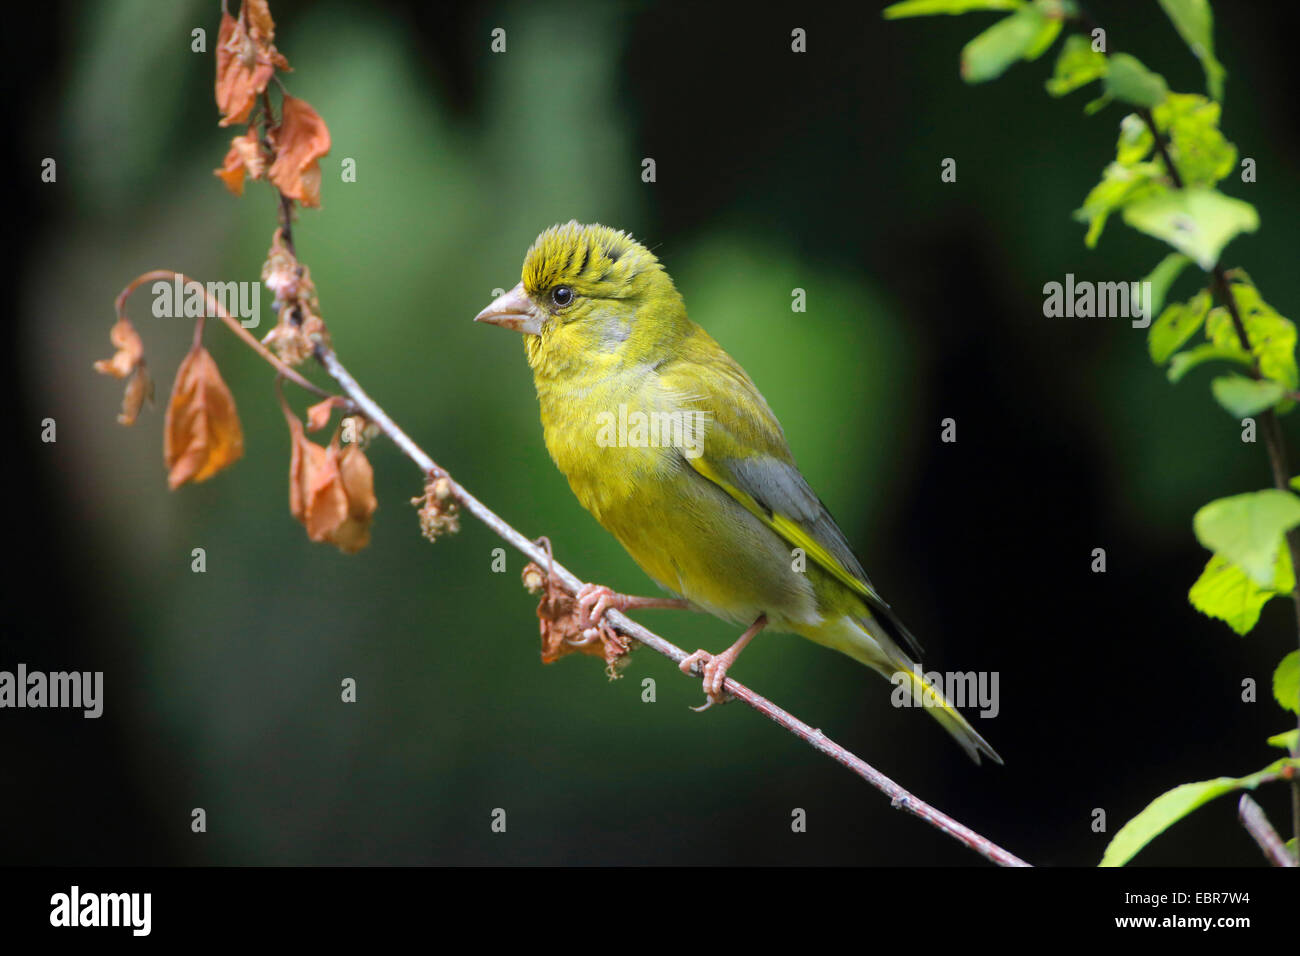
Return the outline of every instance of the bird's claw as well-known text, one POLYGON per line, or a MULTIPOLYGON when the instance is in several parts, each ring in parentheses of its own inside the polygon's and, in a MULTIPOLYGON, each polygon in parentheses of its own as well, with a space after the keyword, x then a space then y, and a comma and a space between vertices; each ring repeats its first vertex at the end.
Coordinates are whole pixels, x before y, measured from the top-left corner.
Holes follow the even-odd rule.
POLYGON ((586 646, 599 639, 612 639, 614 635, 612 628, 604 619, 605 612, 612 608, 621 608, 623 597, 604 585, 585 584, 579 591, 576 597, 579 613, 579 625, 582 634, 578 637, 565 638, 567 644, 579 647, 586 646))
POLYGON ((696 663, 701 664, 701 672, 703 680, 703 689, 707 698, 705 704, 690 708, 696 712, 702 712, 717 704, 726 703, 732 696, 723 690, 727 669, 732 661, 725 654, 715 656, 701 649, 685 657, 679 665, 680 670, 687 675, 692 674, 696 663))
POLYGON ((576 638, 570 637, 565 637, 565 642, 570 645, 579 647, 589 645, 595 640, 599 638, 602 630, 608 626, 603 624, 593 627, 587 628, 582 631, 581 636, 576 638))
POLYGON ((577 601, 580 612, 580 620, 586 637, 586 632, 601 625, 605 613, 610 609, 621 609, 623 602, 623 596, 604 585, 586 584, 577 593, 577 601))

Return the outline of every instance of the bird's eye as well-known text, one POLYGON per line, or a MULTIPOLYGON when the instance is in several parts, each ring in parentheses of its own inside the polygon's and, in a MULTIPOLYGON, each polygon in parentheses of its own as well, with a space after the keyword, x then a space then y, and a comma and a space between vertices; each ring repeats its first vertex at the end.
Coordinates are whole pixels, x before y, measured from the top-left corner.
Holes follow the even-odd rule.
POLYGON ((573 290, 569 287, 564 285, 560 285, 553 288, 551 293, 551 297, 555 305, 562 308, 570 304, 574 296, 573 290))

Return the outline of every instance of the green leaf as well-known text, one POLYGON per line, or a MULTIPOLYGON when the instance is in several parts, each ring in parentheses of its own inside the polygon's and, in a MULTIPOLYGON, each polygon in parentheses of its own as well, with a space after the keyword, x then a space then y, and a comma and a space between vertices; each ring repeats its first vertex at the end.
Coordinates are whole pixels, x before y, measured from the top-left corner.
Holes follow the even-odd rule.
MULTIPOLYGON (((1279 314, 1263 300, 1257 289, 1242 270, 1230 270, 1227 274, 1230 291, 1236 304, 1262 376, 1282 382, 1290 390, 1295 390, 1300 384, 1300 373, 1297 369, 1296 356, 1297 333, 1294 323, 1279 314)), ((1215 342, 1241 344, 1228 310, 1220 307, 1212 311, 1206 320, 1206 330, 1215 342)), ((1290 403, 1286 403, 1279 411, 1289 408, 1290 403)))
POLYGON ((1120 133, 1116 149, 1116 161, 1122 165, 1131 165, 1145 159, 1150 153, 1154 145, 1154 138, 1146 122, 1138 114, 1130 113, 1123 118, 1120 125, 1120 133))
POLYGON ((1170 361, 1167 374, 1170 383, 1177 383, 1191 370, 1208 361, 1219 359, 1233 361, 1245 367, 1250 367, 1249 357, 1242 349, 1215 345, 1210 342, 1174 355, 1170 361))
POLYGON ((1109 92, 1105 92, 1100 96, 1088 102, 1083 109, 1086 116, 1092 116, 1107 106, 1113 101, 1113 97, 1109 92))
POLYGON ((1107 69, 1107 59, 1104 54, 1094 50, 1088 38, 1078 34, 1071 34, 1066 39, 1056 61, 1053 76, 1045 84, 1047 92, 1054 97, 1060 97, 1105 76, 1107 69))
MULTIPOLYGON (((1151 284, 1151 313, 1160 315, 1169 289, 1191 260, 1179 253, 1170 253, 1141 281, 1151 284)), ((1160 359, 1157 364, 1162 364, 1165 359, 1160 359)))
POLYGON ((1060 32, 1062 20, 1046 15, 1039 6, 1030 6, 1021 8, 994 24, 967 43, 961 53, 961 76, 968 83, 973 84, 989 81, 1000 75, 1014 63, 1020 59, 1032 60, 1045 51, 1060 32))
POLYGON ((1194 533, 1203 546, 1237 565, 1260 587, 1277 589, 1277 565, 1285 533, 1300 523, 1300 498, 1288 491, 1267 489, 1215 500, 1200 508, 1193 519, 1194 533))
POLYGON ((1036 36, 1026 49, 1023 55, 1024 61, 1033 61, 1037 59, 1050 48, 1062 30, 1063 20, 1055 17, 1045 16, 1043 24, 1036 36))
POLYGON ((1223 621, 1239 635, 1243 636, 1251 631, 1257 622, 1263 606, 1273 597, 1290 591, 1294 586, 1294 575, 1288 549, 1283 548, 1279 553, 1276 573, 1277 589, 1259 587, 1237 566, 1218 554, 1213 555, 1200 576, 1188 592, 1189 601, 1195 609, 1209 617, 1223 621))
POLYGON ((1220 777, 1216 779, 1184 784, 1159 796, 1118 831, 1107 847, 1100 865, 1104 867, 1123 866, 1148 843, 1171 825, 1214 798, 1238 789, 1254 789, 1261 783, 1276 776, 1283 768, 1295 764, 1293 760, 1282 758, 1263 770, 1243 778, 1220 777))
POLYGON ((1177 250, 1189 256, 1205 270, 1210 271, 1218 261, 1222 249, 1241 232, 1254 232, 1259 226, 1258 216, 1252 204, 1226 196, 1214 189, 1199 187, 1175 191, 1168 191, 1131 202, 1123 207, 1124 220, 1133 228, 1166 242, 1177 250))
POLYGON ((1085 105, 1084 110, 1085 116, 1092 116, 1099 112, 1110 104, 1114 98, 1109 92, 1103 92, 1103 94, 1091 100, 1085 105))
MULTIPOLYGON (((1203 290, 1186 303, 1173 303, 1163 310, 1150 328, 1148 343, 1149 352, 1154 364, 1162 365, 1199 329, 1209 311, 1211 297, 1208 291, 1203 290)), ((1158 293, 1162 300, 1165 290, 1161 288, 1157 294, 1156 273, 1165 268, 1171 259, 1181 260, 1176 266, 1180 270, 1189 260, 1177 253, 1167 256, 1148 279, 1152 284, 1153 310, 1158 307, 1155 300, 1158 293)))
POLYGON ((1163 77, 1149 70, 1136 58, 1128 54, 1116 53, 1109 58, 1106 80, 1106 91, 1116 98, 1139 107, 1150 108, 1161 102, 1169 92, 1167 84, 1163 77))
POLYGON ((1095 246, 1110 215, 1128 204, 1144 198, 1152 198, 1169 190, 1160 181, 1162 173, 1161 167, 1155 163, 1140 163, 1126 166, 1114 161, 1104 169, 1102 180, 1090 191, 1083 204, 1073 215, 1076 220, 1090 224, 1084 242, 1090 249, 1095 246))
POLYGON ((1298 491, 1300 491, 1300 476, 1294 476, 1289 481, 1289 486, 1298 491))
POLYGON ((1212 98, 1220 102, 1223 97, 1223 81, 1227 71, 1215 57, 1213 50, 1213 19, 1208 0, 1159 0, 1160 4, 1184 41, 1201 63, 1206 76, 1207 88, 1212 98))
POLYGON ((1277 734, 1267 738, 1267 742, 1270 746, 1279 747, 1294 752, 1300 739, 1300 729, 1294 728, 1288 731, 1277 734))
POLYGON ((1221 105, 1196 94, 1171 94, 1151 111, 1157 129, 1168 138, 1167 148, 1174 166, 1178 169, 1184 185, 1190 187, 1214 185, 1237 168, 1237 150, 1219 131, 1221 105))
POLYGON ((1184 784, 1159 796, 1118 831, 1105 850, 1100 866, 1105 867, 1123 866, 1147 844, 1171 825, 1214 798, 1237 789, 1237 779, 1221 776, 1213 780, 1184 784))
POLYGON ((1280 705, 1291 712, 1300 714, 1300 650, 1293 650, 1283 658, 1273 676, 1273 695, 1280 705))
POLYGON ((1282 383, 1267 379, 1257 380, 1238 375, 1228 375, 1215 378, 1211 383, 1211 389, 1218 403, 1238 419, 1249 417, 1275 405, 1282 398, 1286 391, 1282 383))
POLYGON ((1025 5, 1023 0, 904 0, 886 7, 883 13, 884 18, 889 19, 946 14, 955 15, 975 11, 1010 11, 1020 9, 1025 5))

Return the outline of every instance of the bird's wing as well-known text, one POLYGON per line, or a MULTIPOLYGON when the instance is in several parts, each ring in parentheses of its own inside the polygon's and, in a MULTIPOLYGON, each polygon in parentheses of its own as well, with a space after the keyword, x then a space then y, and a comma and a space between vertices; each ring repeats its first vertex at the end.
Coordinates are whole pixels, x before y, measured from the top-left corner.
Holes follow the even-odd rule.
POLYGON ((861 598, 891 632, 920 656, 920 646, 875 589, 833 518, 797 468, 778 421, 744 369, 709 338, 703 355, 688 353, 660 369, 659 375, 664 386, 696 396, 693 404, 709 413, 699 454, 682 457, 700 475, 715 484, 791 545, 802 549, 810 559, 861 598))

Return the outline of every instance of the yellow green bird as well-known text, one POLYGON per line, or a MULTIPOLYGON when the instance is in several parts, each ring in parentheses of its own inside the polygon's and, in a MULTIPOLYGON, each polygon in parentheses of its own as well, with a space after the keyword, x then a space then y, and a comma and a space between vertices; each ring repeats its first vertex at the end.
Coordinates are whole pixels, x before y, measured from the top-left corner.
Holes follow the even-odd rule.
POLYGON ((607 227, 569 222, 543 231, 525 255, 521 282, 481 311, 476 320, 524 333, 527 360, 533 371, 547 448, 582 505, 617 538, 645 572, 674 598, 637 598, 589 584, 578 596, 587 626, 596 627, 607 608, 681 607, 702 610, 748 629, 721 655, 698 651, 680 664, 685 673, 700 665, 708 706, 725 698, 725 675, 743 648, 764 628, 793 633, 851 656, 908 689, 978 763, 981 753, 1001 763, 995 751, 925 677, 904 647, 919 656, 917 642, 874 588, 830 514, 799 471, 776 416, 744 370, 704 329, 688 318, 682 296, 657 258, 628 234, 607 227))

